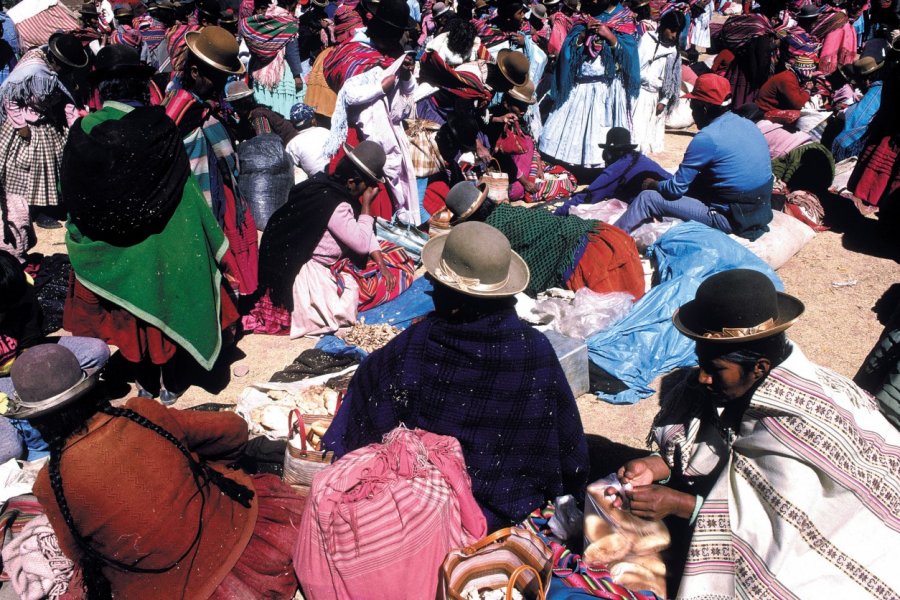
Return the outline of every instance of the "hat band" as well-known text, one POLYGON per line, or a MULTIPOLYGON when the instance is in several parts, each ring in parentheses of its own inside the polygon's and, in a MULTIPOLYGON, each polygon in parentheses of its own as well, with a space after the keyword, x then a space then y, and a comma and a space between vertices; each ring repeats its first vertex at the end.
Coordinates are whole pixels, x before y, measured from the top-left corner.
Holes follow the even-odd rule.
POLYGON ((86 372, 82 371, 82 378, 72 386, 56 395, 41 401, 32 403, 25 404, 15 391, 9 399, 9 406, 6 412, 14 414, 19 412, 19 410, 25 408, 33 410, 41 410, 55 405, 62 397, 71 392, 72 389, 86 380, 88 376, 86 372))
POLYGON ((442 258, 440 262, 440 266, 435 270, 435 275, 440 282, 446 284, 456 287, 464 291, 491 292, 499 290, 506 286, 509 280, 509 272, 504 280, 491 284, 482 284, 479 278, 471 278, 462 276, 457 273, 447 264, 446 260, 442 258))
POLYGON ((737 328, 723 328, 718 332, 710 332, 704 333, 702 337, 712 339, 731 339, 744 337, 767 331, 774 328, 776 324, 774 318, 770 318, 756 326, 737 328))

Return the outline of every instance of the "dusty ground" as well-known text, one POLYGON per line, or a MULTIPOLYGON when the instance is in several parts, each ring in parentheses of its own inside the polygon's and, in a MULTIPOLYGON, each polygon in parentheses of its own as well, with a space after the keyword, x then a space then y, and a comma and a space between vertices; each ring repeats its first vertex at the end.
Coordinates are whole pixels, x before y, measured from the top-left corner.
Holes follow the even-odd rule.
MULTIPOLYGON (((877 339, 883 327, 875 310, 876 304, 900 278, 896 237, 890 240, 878 236, 876 220, 863 218, 842 200, 825 200, 830 230, 819 234, 779 272, 787 291, 799 297, 807 306, 806 314, 789 332, 812 360, 852 377, 877 339)), ((272 374, 287 365, 302 351, 312 346, 315 341, 251 335, 242 339, 204 386, 193 386, 176 404, 184 408, 206 402, 235 403, 245 385, 267 381, 272 374), (238 364, 249 367, 249 374, 239 378, 230 373, 238 364)), ((586 394, 577 400, 586 430, 591 436, 593 471, 598 472, 613 468, 635 448, 643 448, 645 437, 657 407, 657 397, 652 397, 632 406, 612 406, 586 394)), ((672 132, 667 135, 667 151, 654 157, 665 167, 676 167, 692 135, 686 132, 672 132)), ((46 254, 65 252, 62 230, 37 230, 40 239, 36 251, 46 254)))

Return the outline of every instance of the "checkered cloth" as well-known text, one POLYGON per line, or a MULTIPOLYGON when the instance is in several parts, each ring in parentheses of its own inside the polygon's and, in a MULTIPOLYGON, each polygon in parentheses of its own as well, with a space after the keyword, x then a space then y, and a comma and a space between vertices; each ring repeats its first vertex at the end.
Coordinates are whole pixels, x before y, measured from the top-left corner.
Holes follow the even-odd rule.
POLYGON ((62 153, 67 137, 66 131, 49 124, 29 124, 31 135, 30 140, 26 140, 17 134, 15 129, 7 119, 0 127, 0 177, 5 193, 24 196, 30 206, 58 206, 57 184, 62 153))

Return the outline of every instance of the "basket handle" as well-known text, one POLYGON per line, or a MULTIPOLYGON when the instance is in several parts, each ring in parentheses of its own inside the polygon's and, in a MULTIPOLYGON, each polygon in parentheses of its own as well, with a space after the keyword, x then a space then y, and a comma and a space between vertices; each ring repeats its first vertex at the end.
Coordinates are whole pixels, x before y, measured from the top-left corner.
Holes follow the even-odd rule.
POLYGON ((537 600, 546 600, 543 583, 540 573, 533 567, 529 565, 521 565, 515 569, 510 576, 506 588, 506 600, 512 600, 516 581, 521 574, 528 571, 532 572, 536 579, 538 586, 538 593, 537 600))
POLYGON ((508 527, 499 530, 485 537, 471 545, 464 548, 462 552, 465 556, 470 556, 480 550, 496 542, 504 541, 512 532, 515 528, 508 527))
POLYGON ((289 443, 294 434, 295 426, 300 437, 301 443, 301 451, 305 453, 308 451, 307 446, 305 425, 303 417, 298 408, 290 411, 288 421, 288 439, 289 443), (295 417, 297 422, 295 424, 294 422, 295 417))

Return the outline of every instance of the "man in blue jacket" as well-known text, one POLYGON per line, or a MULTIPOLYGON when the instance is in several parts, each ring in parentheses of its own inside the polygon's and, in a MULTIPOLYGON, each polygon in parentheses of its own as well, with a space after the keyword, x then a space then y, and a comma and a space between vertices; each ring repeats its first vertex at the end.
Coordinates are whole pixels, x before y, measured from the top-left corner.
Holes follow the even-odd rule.
POLYGON ((648 178, 643 185, 644 191, 638 195, 616 225, 628 233, 643 223, 668 216, 698 222, 754 241, 767 231, 772 215, 770 199, 773 181, 770 158, 765 138, 752 122, 730 111, 731 87, 726 78, 710 73, 699 77, 693 92, 685 97, 691 98, 691 107, 695 122, 701 130, 690 143, 680 166, 672 178, 661 182, 648 178))

